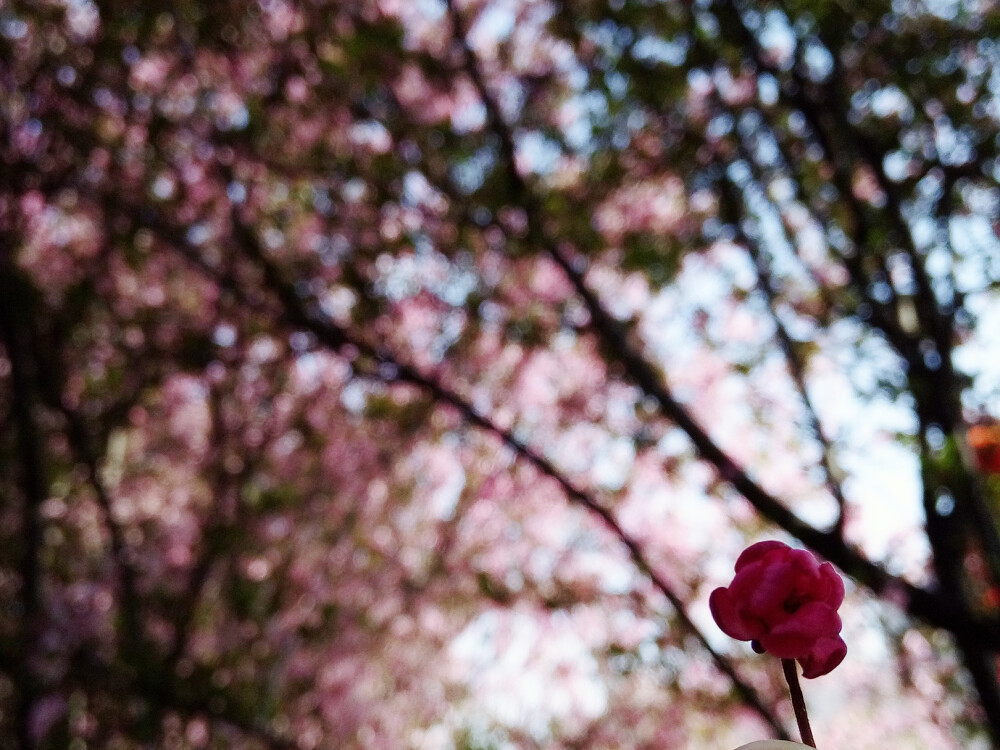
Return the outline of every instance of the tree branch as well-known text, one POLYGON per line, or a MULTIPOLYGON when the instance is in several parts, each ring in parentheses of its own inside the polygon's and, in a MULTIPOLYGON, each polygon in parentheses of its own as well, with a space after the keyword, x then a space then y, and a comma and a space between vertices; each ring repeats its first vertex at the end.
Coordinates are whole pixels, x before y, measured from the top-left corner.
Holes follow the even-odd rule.
MULTIPOLYGON (((278 314, 290 327, 311 332, 320 344, 341 355, 348 351, 365 356, 373 363, 367 375, 386 382, 406 383, 420 388, 436 402, 456 409, 466 422, 495 436, 540 473, 556 482, 570 501, 583 507, 596 517, 626 549, 632 561, 672 606, 682 627, 693 636, 708 654, 718 669, 729 678, 740 698, 764 720, 781 739, 791 735, 771 709, 763 701, 752 686, 741 678, 727 658, 713 648, 705 636, 689 617, 683 601, 648 561, 640 546, 621 526, 611 511, 571 483, 551 462, 486 415, 482 414, 460 395, 382 350, 367 343, 331 321, 315 303, 308 305, 291 284, 284 280, 276 266, 267 259, 257 238, 233 213, 234 240, 264 276, 264 287, 270 291, 279 303, 278 314)), ((146 224, 191 263, 218 282, 223 282, 217 271, 206 263, 197 249, 189 245, 184 232, 163 222, 147 219, 146 224)), ((268 303, 265 299, 248 295, 242 288, 234 285, 226 288, 252 310, 268 303)))
MULTIPOLYGON (((768 311, 775 328, 775 337, 784 356, 791 377, 804 406, 804 411, 808 425, 821 450, 820 463, 828 490, 837 504, 838 514, 831 533, 843 539, 847 504, 840 482, 835 477, 831 461, 832 447, 822 428, 818 415, 808 391, 804 367, 795 349, 795 345, 779 315, 777 308, 778 289, 771 273, 769 258, 765 256, 759 244, 746 234, 738 221, 734 220, 738 239, 746 248, 756 267, 759 281, 758 286, 766 299, 768 311)), ((722 188, 724 204, 728 204, 733 216, 738 212, 734 191, 738 190, 737 186, 727 183, 722 188)))
MULTIPOLYGON (((499 115, 499 110, 479 73, 476 59, 468 44, 463 42, 465 66, 486 108, 488 125, 500 141, 502 154, 508 155, 503 165, 515 199, 526 212, 528 239, 546 252, 564 272, 590 314, 590 326, 630 378, 647 395, 657 402, 663 414, 685 432, 701 458, 715 467, 721 477, 732 484, 761 514, 878 595, 891 595, 891 599, 902 599, 907 612, 930 624, 963 635, 975 642, 1000 648, 1000 620, 980 618, 967 612, 955 612, 946 607, 939 593, 926 590, 891 574, 848 545, 836 534, 819 530, 799 518, 781 502, 762 488, 717 445, 672 394, 657 369, 632 347, 625 331, 607 311, 585 283, 578 260, 567 245, 556 242, 545 233, 542 207, 516 168, 512 133, 499 115)), ((462 34, 461 21, 451 3, 449 7, 457 33, 462 34)))
POLYGON ((647 560, 638 542, 629 535, 619 523, 612 512, 569 481, 551 462, 513 434, 476 409, 460 395, 383 350, 377 349, 332 323, 319 309, 307 309, 293 287, 281 278, 280 272, 264 255, 257 239, 245 226, 235 219, 235 234, 241 246, 264 273, 265 284, 280 301, 283 317, 294 327, 311 332, 321 344, 338 353, 350 348, 378 363, 369 374, 383 381, 405 383, 416 386, 431 396, 435 402, 455 408, 467 423, 496 436, 519 456, 543 475, 555 481, 570 501, 584 508, 597 518, 626 549, 633 563, 669 602, 683 628, 692 635, 709 655, 715 665, 730 679, 741 699, 772 727, 778 737, 787 738, 790 734, 771 709, 765 704, 752 686, 740 678, 730 661, 711 646, 707 638, 689 617, 684 602, 647 560))
POLYGON ((17 605, 20 609, 19 657, 17 671, 18 700, 15 719, 17 736, 22 750, 29 750, 36 746, 30 727, 32 710, 37 694, 37 681, 32 662, 36 654, 36 638, 41 626, 41 570, 39 556, 42 544, 42 527, 39 511, 48 493, 41 433, 35 417, 36 395, 32 383, 38 368, 30 354, 31 329, 35 307, 30 288, 16 268, 12 257, 13 243, 9 236, 0 236, 0 334, 10 365, 13 420, 16 428, 22 502, 20 537, 21 553, 20 566, 20 590, 17 605))

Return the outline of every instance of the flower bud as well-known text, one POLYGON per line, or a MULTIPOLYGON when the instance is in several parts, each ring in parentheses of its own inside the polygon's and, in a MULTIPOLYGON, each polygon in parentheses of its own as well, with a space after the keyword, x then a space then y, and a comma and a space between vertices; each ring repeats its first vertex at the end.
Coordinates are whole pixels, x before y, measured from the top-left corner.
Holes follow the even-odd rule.
POLYGON ((837 611, 845 596, 843 581, 829 562, 820 563, 811 552, 791 548, 778 541, 766 541, 752 545, 741 554, 735 565, 736 575, 729 587, 716 589, 710 596, 710 608, 716 622, 725 633, 739 640, 752 641, 755 650, 761 650, 783 659, 797 659, 802 666, 804 677, 811 678, 826 674, 840 664, 846 655, 846 645, 840 636, 842 624, 837 611))

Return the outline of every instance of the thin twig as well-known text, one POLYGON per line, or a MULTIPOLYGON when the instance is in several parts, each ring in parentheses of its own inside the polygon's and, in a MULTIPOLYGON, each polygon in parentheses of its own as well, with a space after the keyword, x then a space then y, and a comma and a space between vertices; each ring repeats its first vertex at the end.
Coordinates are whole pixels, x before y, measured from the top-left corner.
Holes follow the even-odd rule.
POLYGON ((796 663, 795 659, 782 659, 781 662, 785 678, 788 684, 794 712, 802 741, 815 749, 816 745, 809 722, 806 706, 798 678, 796 663))

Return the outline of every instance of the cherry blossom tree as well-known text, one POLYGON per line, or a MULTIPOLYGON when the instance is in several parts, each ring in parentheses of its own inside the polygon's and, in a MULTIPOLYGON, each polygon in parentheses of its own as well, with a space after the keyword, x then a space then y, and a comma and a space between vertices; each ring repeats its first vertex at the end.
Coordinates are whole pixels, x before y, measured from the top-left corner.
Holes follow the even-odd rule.
POLYGON ((998 179, 1000 14, 993 0, 752 2, 740 0, 285 0, 129 3, 97 0, 0 0, 0 745, 25 748, 723 748, 791 733, 793 715, 774 665, 717 630, 708 603, 746 545, 770 538, 808 549, 845 574, 844 665, 805 686, 820 747, 962 748, 1000 746, 1000 485, 1000 433, 998 179))

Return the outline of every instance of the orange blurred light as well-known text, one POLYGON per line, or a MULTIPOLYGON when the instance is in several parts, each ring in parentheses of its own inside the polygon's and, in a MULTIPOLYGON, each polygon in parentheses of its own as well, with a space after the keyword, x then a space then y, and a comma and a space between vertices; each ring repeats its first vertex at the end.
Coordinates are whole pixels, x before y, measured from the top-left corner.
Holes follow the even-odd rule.
POLYGON ((973 453, 976 467, 979 471, 991 474, 1000 473, 1000 424, 993 424, 987 425, 981 424, 970 427, 967 433, 967 441, 973 453))

